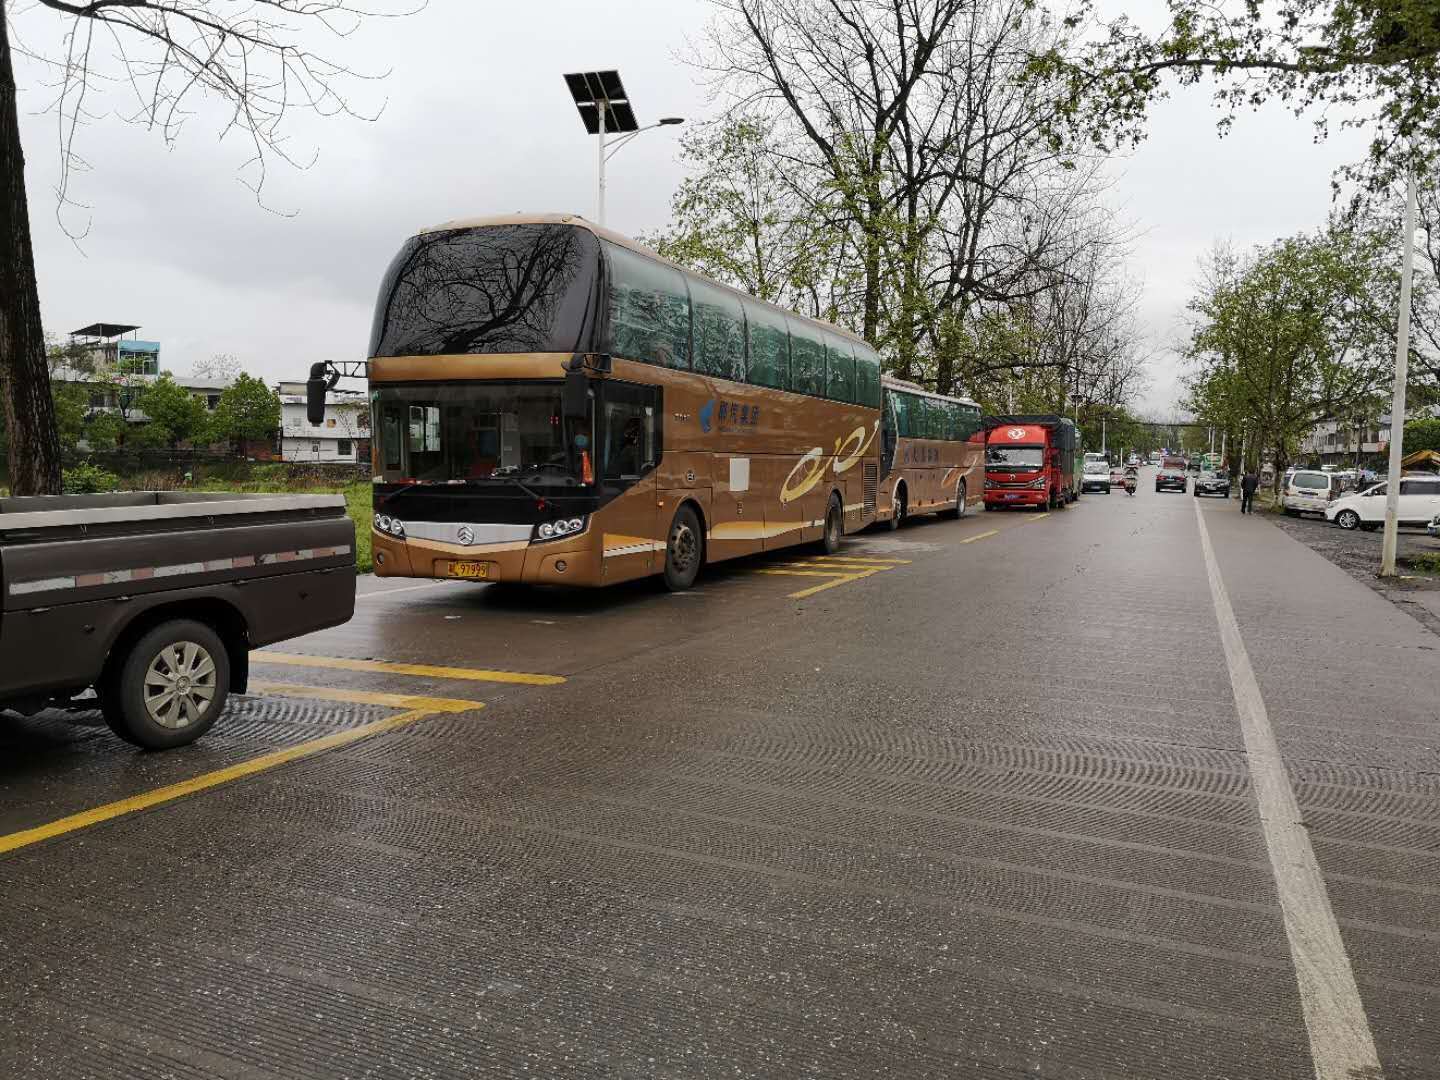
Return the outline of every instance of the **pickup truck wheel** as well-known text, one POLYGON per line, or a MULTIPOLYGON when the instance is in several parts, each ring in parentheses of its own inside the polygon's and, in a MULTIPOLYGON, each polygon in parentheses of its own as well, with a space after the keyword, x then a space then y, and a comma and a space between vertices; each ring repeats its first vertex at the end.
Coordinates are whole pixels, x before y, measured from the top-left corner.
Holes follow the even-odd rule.
POLYGON ((117 735, 136 746, 156 750, 173 748, 193 742, 211 728, 224 708, 230 681, 230 663, 223 641, 208 625, 191 620, 176 620, 156 626, 137 641, 123 659, 112 691, 103 699, 107 723, 117 735))

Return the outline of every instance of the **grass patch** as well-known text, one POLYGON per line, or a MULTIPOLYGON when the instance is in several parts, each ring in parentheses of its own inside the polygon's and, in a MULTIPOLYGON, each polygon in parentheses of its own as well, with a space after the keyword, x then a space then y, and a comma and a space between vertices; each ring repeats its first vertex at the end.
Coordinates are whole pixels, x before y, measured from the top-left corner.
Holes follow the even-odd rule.
POLYGON ((1431 575, 1440 575, 1440 552, 1426 552, 1412 555, 1403 560, 1408 568, 1419 573, 1431 575))
POLYGON ((355 526, 355 548, 357 572, 366 574, 372 570, 372 483, 366 480, 340 485, 278 479, 262 479, 239 482, 208 481, 195 485, 194 490, 253 493, 344 494, 347 512, 355 526))

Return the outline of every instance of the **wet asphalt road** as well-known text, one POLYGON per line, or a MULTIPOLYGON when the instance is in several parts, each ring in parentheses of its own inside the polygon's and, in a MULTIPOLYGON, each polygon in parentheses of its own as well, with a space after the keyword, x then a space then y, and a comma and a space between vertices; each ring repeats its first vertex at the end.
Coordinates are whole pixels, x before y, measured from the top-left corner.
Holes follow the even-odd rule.
MULTIPOLYGON (((263 684, 196 747, 166 755, 135 754, 98 726, 0 717, 0 837, 401 716, 367 738, 0 854, 0 1010, 7 1018, 0 1077, 180 1078, 552 1076, 795 1077, 1307 1078, 1317 1074, 1191 498, 1142 487, 1138 497, 1091 495, 1062 513, 977 515, 851 538, 838 565, 795 553, 722 566, 680 597, 646 584, 587 594, 528 593, 488 586, 371 580, 352 624, 281 647, 300 661, 254 666, 263 684), (564 677, 544 684, 474 677, 496 671, 564 677)), ((1201 504, 1214 553, 1320 870, 1384 1077, 1440 1077, 1440 638, 1270 522, 1218 500, 1201 504)))

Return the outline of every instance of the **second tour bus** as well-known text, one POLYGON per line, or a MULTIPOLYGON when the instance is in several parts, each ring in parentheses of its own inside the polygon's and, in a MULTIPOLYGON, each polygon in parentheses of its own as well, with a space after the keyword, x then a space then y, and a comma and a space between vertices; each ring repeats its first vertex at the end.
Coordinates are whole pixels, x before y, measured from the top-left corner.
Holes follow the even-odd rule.
MULTIPOLYGON (((482 218, 448 223, 410 238, 390 265, 379 291, 369 350, 374 470, 374 563, 377 574, 595 586, 662 572, 671 588, 688 588, 703 564, 808 541, 835 550, 842 535, 877 521, 881 458, 881 362, 869 344, 838 327, 796 315, 675 266, 631 241, 575 216, 482 218)), ((921 445, 957 427, 925 404, 921 445)), ((941 495, 906 476, 909 506, 920 508, 941 495)))
POLYGON ((970 400, 934 394, 912 383, 887 376, 883 378, 881 490, 880 518, 896 529, 910 516, 935 512, 958 518, 969 507, 983 502, 984 452, 980 405, 970 400))

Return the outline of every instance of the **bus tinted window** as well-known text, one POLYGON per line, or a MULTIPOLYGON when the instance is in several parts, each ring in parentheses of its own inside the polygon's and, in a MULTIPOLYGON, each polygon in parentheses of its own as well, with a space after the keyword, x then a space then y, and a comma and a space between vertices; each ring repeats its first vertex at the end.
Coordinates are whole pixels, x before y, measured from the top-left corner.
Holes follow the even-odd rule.
POLYGON ((590 348, 592 302, 599 262, 599 243, 591 232, 568 224, 502 225, 424 233, 409 240, 389 266, 381 285, 372 326, 369 355, 376 357, 455 354, 584 351, 590 348))
POLYGON ((790 378, 789 336, 785 318, 777 312, 759 305, 746 303, 744 307, 747 318, 749 341, 749 357, 748 380, 751 384, 788 390, 790 378))
POLYGON ((738 296, 698 281, 692 281, 690 285, 694 330, 695 370, 705 374, 737 381, 745 381, 745 325, 743 308, 738 296))
POLYGON ((818 330, 795 320, 790 320, 791 344, 791 370, 790 389, 798 393, 820 396, 825 395, 825 350, 818 330))
POLYGON ((857 346, 855 350, 856 358, 856 384, 855 403, 873 408, 878 407, 880 403, 880 362, 878 356, 866 346, 857 346))
POLYGON ((619 357, 675 368, 688 368, 690 364, 690 316, 688 290, 683 275, 663 264, 622 247, 606 243, 610 272, 608 303, 609 335, 607 351, 619 357))
POLYGON ((913 437, 912 408, 913 399, 908 395, 890 389, 886 394, 891 406, 895 427, 896 434, 901 437, 913 437))
POLYGON ((833 335, 825 335, 827 372, 826 396, 835 401, 854 403, 855 399, 855 360, 853 348, 850 342, 833 335))

